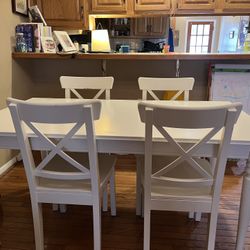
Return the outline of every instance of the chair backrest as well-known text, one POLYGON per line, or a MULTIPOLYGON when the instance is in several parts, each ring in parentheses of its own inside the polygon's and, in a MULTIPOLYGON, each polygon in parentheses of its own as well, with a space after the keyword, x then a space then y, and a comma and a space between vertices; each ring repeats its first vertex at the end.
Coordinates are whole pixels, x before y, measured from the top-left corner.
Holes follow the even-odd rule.
POLYGON ((61 87, 66 90, 65 91, 65 98, 71 98, 71 92, 75 94, 74 95, 80 99, 84 99, 83 98, 79 93, 77 90, 91 89, 92 90, 99 90, 95 96, 94 95, 93 99, 98 99, 105 91, 105 99, 110 99, 110 90, 111 90, 113 86, 114 78, 112 77, 81 77, 65 76, 61 76, 60 79, 61 87))
POLYGON ((149 93, 155 100, 159 100, 158 96, 152 91, 177 91, 177 93, 170 99, 172 100, 176 100, 183 92, 184 94, 184 100, 189 100, 189 91, 192 90, 194 83, 194 78, 189 77, 177 78, 163 78, 143 77, 139 77, 138 81, 140 90, 142 90, 142 100, 147 100, 147 93, 149 93))
MULTIPOLYGON (((213 188, 213 197, 218 197, 222 186, 225 167, 226 165, 227 153, 231 138, 233 127, 240 113, 242 106, 241 104, 233 104, 223 105, 219 104, 214 106, 198 107, 188 107, 184 105, 158 105, 150 103, 142 102, 138 105, 141 121, 146 124, 145 131, 145 185, 149 193, 151 188, 151 180, 160 181, 169 185, 176 185, 184 187, 205 187, 209 186, 213 188), (162 137, 167 141, 169 147, 171 147, 171 151, 176 157, 171 161, 164 165, 152 174, 152 166, 153 136, 154 130, 159 132, 162 137), (217 159, 215 169, 209 168, 205 168, 199 164, 201 159, 197 157, 201 147, 208 143, 211 138, 221 129, 223 130, 218 149, 215 156, 217 159), (189 134, 199 133, 201 139, 195 143, 189 143, 192 145, 187 148, 174 138, 180 136, 180 131, 189 134), (176 177, 171 176, 171 171, 175 171, 184 162, 186 168, 195 173, 195 178, 186 176, 176 177)), ((210 167, 209 162, 205 165, 210 167)))
POLYGON ((66 103, 62 101, 54 103, 38 104, 9 98, 7 101, 12 117, 16 132, 18 141, 20 148, 28 181, 31 192, 35 190, 41 178, 53 180, 75 181, 80 180, 91 180, 92 188, 92 192, 99 192, 97 187, 99 174, 95 136, 93 121, 99 119, 101 106, 100 101, 92 101, 76 100, 70 103, 66 103), (87 147, 89 159, 89 167, 84 166, 71 157, 65 150, 70 140, 85 124, 87 147), (32 144, 28 138, 31 131, 39 140, 36 150, 42 150, 46 149, 48 153, 41 161, 40 163, 36 164, 32 153, 32 144), (47 167, 51 160, 58 156, 68 163, 69 167, 66 171, 59 168, 50 171, 47 167), (55 133, 59 134, 60 128, 63 124, 63 131, 66 130, 65 135, 62 139, 50 139, 46 134, 46 129, 56 127, 55 133))

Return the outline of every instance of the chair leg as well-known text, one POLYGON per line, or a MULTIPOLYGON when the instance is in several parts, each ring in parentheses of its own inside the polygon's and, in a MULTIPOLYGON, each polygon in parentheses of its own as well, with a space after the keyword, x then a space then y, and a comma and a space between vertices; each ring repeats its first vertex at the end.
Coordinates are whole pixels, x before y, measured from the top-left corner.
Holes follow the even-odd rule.
POLYGON ((110 177, 110 198, 111 214, 112 216, 116 216, 116 198, 115 183, 115 171, 113 167, 112 172, 112 173, 110 177))
POLYGON ((142 189, 141 193, 142 191, 141 200, 142 198, 141 207, 141 216, 143 219, 144 215, 144 189, 142 189))
POLYGON ((193 219, 195 215, 195 212, 189 212, 188 217, 189 219, 193 219))
POLYGON ((107 185, 109 184, 105 185, 105 187, 103 187, 102 198, 103 203, 102 208, 103 212, 107 212, 108 210, 108 198, 107 185))
POLYGON ((93 226, 94 242, 94 250, 101 250, 101 214, 100 207, 98 205, 94 205, 93 208, 93 226))
POLYGON ((201 217, 202 213, 200 212, 189 212, 188 214, 188 218, 191 219, 195 219, 195 221, 200 221, 201 219, 201 217))
POLYGON ((33 217, 34 229, 35 240, 36 250, 44 250, 44 243, 43 226, 43 221, 42 208, 42 204, 33 199, 31 199, 32 203, 32 213, 33 217))
POLYGON ((197 221, 201 221, 201 219, 202 213, 200 212, 195 212, 194 217, 196 222, 197 221))
POLYGON ((60 213, 66 213, 67 209, 67 205, 65 204, 59 204, 59 209, 60 213))
POLYGON ((141 158, 140 156, 136 156, 136 215, 141 216, 142 214, 142 195, 141 178, 141 174, 142 176, 141 169, 142 165, 141 158))
POLYGON ((59 204, 52 204, 52 210, 54 211, 58 211, 59 209, 59 204))
POLYGON ((144 239, 144 243, 143 250, 150 250, 150 230, 151 226, 150 228, 151 220, 151 212, 147 205, 146 204, 144 211, 144 237, 143 235, 144 239))
POLYGON ((217 211, 215 212, 213 212, 209 215, 210 219, 209 225, 208 240, 208 248, 206 249, 210 250, 214 250, 215 246, 216 232, 217 224, 218 210, 218 209, 216 209, 217 211))
POLYGON ((238 226, 237 239, 236 246, 236 250, 242 250, 244 249, 244 245, 245 237, 248 227, 250 216, 250 197, 248 193, 250 189, 250 178, 247 176, 245 176, 243 181, 241 199, 240 206, 239 219, 238 226))

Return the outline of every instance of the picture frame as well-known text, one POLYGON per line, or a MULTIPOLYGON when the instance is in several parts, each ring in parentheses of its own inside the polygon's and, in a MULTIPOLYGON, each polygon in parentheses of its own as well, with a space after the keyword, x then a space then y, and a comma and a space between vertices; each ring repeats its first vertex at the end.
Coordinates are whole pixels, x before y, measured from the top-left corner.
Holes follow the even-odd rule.
POLYGON ((35 6, 31 6, 29 7, 30 21, 32 22, 43 23, 44 26, 47 26, 47 24, 42 14, 37 5, 33 5, 35 6))
POLYGON ((28 16, 28 0, 12 0, 12 9, 13 13, 16 13, 21 15, 28 16))
POLYGON ((47 37, 43 36, 42 38, 41 36, 41 41, 42 49, 44 53, 56 53, 56 44, 53 38, 51 37, 47 37))
POLYGON ((70 38, 67 32, 65 31, 55 31, 53 32, 57 43, 61 45, 63 49, 63 51, 69 53, 73 53, 77 52, 76 48, 70 38))

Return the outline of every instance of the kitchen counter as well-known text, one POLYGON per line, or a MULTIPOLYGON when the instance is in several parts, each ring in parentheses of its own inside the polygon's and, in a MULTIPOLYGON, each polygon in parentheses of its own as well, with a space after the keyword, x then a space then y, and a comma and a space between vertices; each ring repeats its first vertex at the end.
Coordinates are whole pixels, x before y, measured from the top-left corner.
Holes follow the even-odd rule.
POLYGON ((195 83, 194 87, 190 94, 190 100, 207 100, 209 91, 209 70, 211 65, 216 64, 250 64, 250 54, 200 54, 178 53, 169 53, 165 54, 161 53, 91 53, 72 55, 65 55, 38 53, 12 53, 13 76, 12 95, 18 98, 25 99, 32 97, 64 97, 64 92, 61 88, 59 79, 61 75, 82 76, 113 76, 115 80, 111 95, 111 99, 137 99, 141 98, 141 92, 138 87, 138 77, 195 77, 195 83))
POLYGON ((124 60, 181 60, 250 60, 250 54, 222 54, 216 53, 202 54, 180 53, 174 53, 176 52, 168 53, 111 53, 90 53, 68 54, 57 54, 53 53, 49 54, 43 53, 21 53, 13 52, 11 56, 15 59, 91 59, 124 60))

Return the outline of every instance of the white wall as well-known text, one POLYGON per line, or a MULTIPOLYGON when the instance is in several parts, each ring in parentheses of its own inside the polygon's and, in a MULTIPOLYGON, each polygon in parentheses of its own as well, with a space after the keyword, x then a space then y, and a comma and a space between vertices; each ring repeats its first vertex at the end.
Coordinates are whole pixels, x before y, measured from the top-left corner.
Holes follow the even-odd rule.
POLYGON ((248 17, 234 16, 224 16, 226 17, 222 17, 221 22, 220 41, 219 39, 218 51, 221 53, 236 52, 237 50, 237 46, 239 31, 240 22, 242 18, 245 18, 247 23, 248 21, 248 17), (234 32, 234 36, 230 38, 229 34, 231 33, 229 32, 234 32))
POLYGON ((175 30, 179 30, 179 47, 175 46, 175 52, 186 52, 186 45, 188 26, 188 22, 193 21, 214 21, 214 29, 212 45, 211 52, 213 53, 217 53, 219 35, 220 31, 220 21, 221 17, 217 16, 206 16, 204 17, 176 17, 176 21, 175 30))
MULTIPOLYGON (((11 54, 12 50, 12 46, 14 42, 14 35, 15 25, 20 22, 21 22, 23 18, 21 16, 13 14, 11 8, 11 0, 0 0, 0 32, 1 36, 0 49, 0 53, 1 57, 0 62, 0 108, 4 108, 6 106, 5 101, 6 103, 6 98, 12 95, 12 59, 11 54)), ((0 150, 0 166, 1 166, 11 159, 13 154, 11 151, 5 150, 0 150)))

